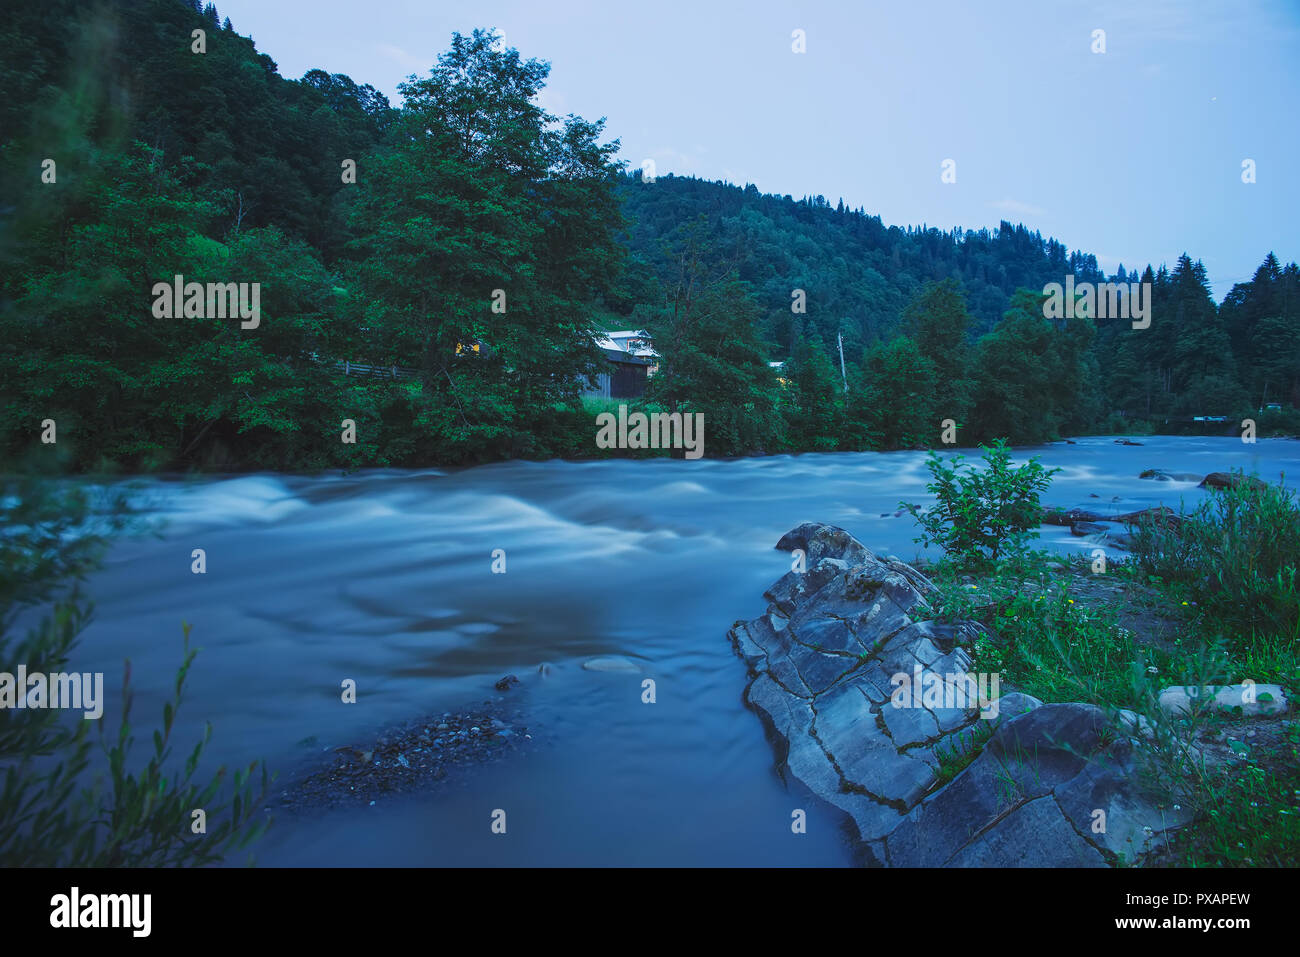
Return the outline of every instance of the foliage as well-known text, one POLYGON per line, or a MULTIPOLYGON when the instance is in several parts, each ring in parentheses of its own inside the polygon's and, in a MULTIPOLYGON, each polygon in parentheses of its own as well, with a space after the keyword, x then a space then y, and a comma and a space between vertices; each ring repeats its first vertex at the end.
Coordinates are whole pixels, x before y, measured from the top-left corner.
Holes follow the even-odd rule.
MULTIPOLYGON (((1196 866, 1292 866, 1300 859, 1300 781, 1296 761, 1300 727, 1289 721, 1248 738, 1236 717, 1201 708, 1190 715, 1168 715, 1157 702, 1165 687, 1220 685, 1244 680, 1280 681, 1290 695, 1300 686, 1296 643, 1272 644, 1257 636, 1252 643, 1223 641, 1215 618, 1189 602, 1187 586, 1148 574, 1138 562, 1113 564, 1108 575, 1121 590, 1089 588, 1096 580, 1088 564, 1030 551, 1006 557, 974 578, 959 564, 944 560, 929 571, 939 590, 930 600, 934 615, 944 620, 980 622, 984 627, 972 646, 975 669, 1001 674, 1004 691, 1024 691, 1046 702, 1083 701, 1101 706, 1117 729, 1126 728, 1135 747, 1139 786, 1147 789, 1168 814, 1191 814, 1192 824, 1174 833, 1161 852, 1161 861, 1196 866), (1172 641, 1158 641, 1122 626, 1119 616, 1145 610, 1180 624, 1172 641), (1237 756, 1233 761, 1207 760, 1207 751, 1224 741, 1237 756), (1132 725, 1132 713, 1142 716, 1140 729, 1132 725)), ((952 777, 972 760, 980 744, 940 756, 940 773, 952 777)))
POLYGON ((1145 572, 1167 582, 1183 584, 1205 617, 1204 626, 1240 653, 1273 636, 1300 650, 1300 581, 1296 580, 1300 559, 1300 501, 1292 488, 1250 481, 1239 472, 1236 480, 1230 487, 1213 493, 1192 510, 1171 519, 1145 519, 1133 529, 1133 552, 1145 572))
POLYGON ((1051 477, 1060 469, 1045 469, 1036 456, 1018 468, 1011 468, 1010 451, 1005 442, 982 447, 986 468, 962 473, 964 457, 956 454, 948 465, 935 451, 930 453, 926 464, 934 479, 926 488, 937 498, 933 507, 923 510, 920 505, 901 503, 917 520, 923 531, 916 541, 924 546, 939 544, 950 558, 964 564, 978 564, 987 560, 996 561, 1000 556, 1024 550, 1033 530, 1041 524, 1040 493, 1050 485, 1051 477))
POLYGON ((1094 381, 1088 370, 1087 349, 1093 334, 1092 322, 1084 317, 1055 321, 1044 317, 1043 295, 1022 290, 1013 295, 1011 307, 993 331, 979 341, 975 365, 978 371, 971 425, 977 435, 1004 436, 1026 444, 1038 443, 1081 428, 1087 420, 1089 382, 1094 381))
POLYGON ((703 414, 706 453, 724 456, 779 450, 784 438, 778 407, 778 390, 756 331, 754 305, 744 284, 739 281, 729 260, 708 242, 699 224, 690 224, 677 231, 666 244, 676 258, 677 273, 657 283, 652 306, 638 312, 640 324, 653 334, 663 357, 648 387, 647 399, 670 411, 703 414))
POLYGON ((665 373, 649 400, 706 414, 708 455, 935 447, 945 418, 958 422, 963 444, 1003 439, 1022 445, 1080 431, 1188 430, 1193 413, 1257 418, 1262 435, 1296 430, 1300 392, 1300 269, 1271 255, 1216 308, 1203 266, 1184 254, 1174 267, 1104 274, 1093 257, 1009 221, 980 231, 888 226, 859 208, 682 177, 623 175, 601 121, 553 116, 540 105, 550 65, 522 57, 483 29, 456 35, 430 71, 405 83, 400 109, 370 86, 318 68, 293 81, 212 8, 171 0, 107 5, 51 0, 0 22, 0 309, 0 457, 18 457, 35 443, 35 424, 53 417, 78 469, 325 469, 601 454, 577 423, 582 379, 603 361, 590 340, 596 326, 653 331, 665 373), (259 282, 264 315, 258 331, 229 320, 153 317, 148 290, 180 273, 190 282, 259 282), (1070 273, 1077 282, 1150 282, 1152 325, 1134 330, 1125 318, 1046 320, 1038 290, 1070 273), (342 376, 341 362, 416 369, 415 379, 342 376), (207 29, 207 53, 189 53, 193 28, 207 29), (42 182, 42 160, 58 157, 57 182, 42 182), (356 444, 339 442, 342 419, 357 423, 356 444), (356 163, 355 182, 341 175, 344 161, 356 163), (767 367, 785 361, 779 381, 767 367))
MULTIPOLYGON (((142 769, 134 770, 129 661, 123 678, 121 722, 115 735, 106 734, 99 724, 99 749, 92 744, 89 719, 49 708, 0 709, 0 862, 5 866, 175 866, 211 864, 255 841, 267 826, 259 811, 268 780, 263 766, 260 792, 251 786, 259 765, 237 770, 228 782, 223 767, 206 783, 195 779, 211 726, 178 771, 172 756, 171 732, 186 677, 197 652, 189 647, 187 624, 183 659, 171 700, 163 706, 162 729, 152 732, 153 751, 142 769), (202 808, 208 817, 207 833, 192 834, 192 810, 202 808)), ((98 500, 88 489, 56 488, 29 477, 5 479, 0 488, 0 512, 6 532, 0 547, 0 671, 13 675, 21 663, 32 673, 61 673, 70 662, 92 611, 75 584, 98 565, 109 532, 127 523, 120 502, 98 500), (14 634, 23 617, 38 616, 22 635, 14 634)))

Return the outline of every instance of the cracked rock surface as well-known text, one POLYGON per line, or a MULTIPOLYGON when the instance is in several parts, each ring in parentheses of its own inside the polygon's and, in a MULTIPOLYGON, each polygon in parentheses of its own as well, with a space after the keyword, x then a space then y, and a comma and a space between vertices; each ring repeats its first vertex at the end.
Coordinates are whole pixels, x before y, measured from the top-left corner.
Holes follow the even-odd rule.
POLYGON ((745 697, 777 739, 783 770, 850 817, 872 863, 889 866, 1099 866, 1141 857, 1163 830, 1183 822, 1136 792, 1131 743, 1123 734, 1108 733, 1104 712, 1089 704, 1048 704, 1020 693, 1004 694, 991 708, 959 695, 910 698, 903 708, 890 701, 902 673, 928 687, 969 672, 972 663, 965 647, 978 625, 930 622, 926 595, 935 587, 919 572, 894 558, 880 559, 842 528, 807 522, 783 536, 776 548, 804 553, 807 570, 787 573, 764 594, 770 602, 763 616, 735 624, 728 635, 753 676, 745 697), (939 755, 966 752, 981 731, 988 740, 978 757, 943 788, 937 790, 939 755))

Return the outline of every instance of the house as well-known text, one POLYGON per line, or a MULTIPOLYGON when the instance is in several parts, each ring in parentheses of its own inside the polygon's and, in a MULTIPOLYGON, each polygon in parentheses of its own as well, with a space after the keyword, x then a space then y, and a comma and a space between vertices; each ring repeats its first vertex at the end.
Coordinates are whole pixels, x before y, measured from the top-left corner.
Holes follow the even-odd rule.
POLYGON ((658 368, 659 354, 654 350, 650 334, 644 330, 624 330, 612 332, 598 333, 593 337, 604 356, 608 366, 584 387, 583 395, 587 397, 610 398, 638 398, 645 394, 648 380, 658 368))
POLYGON ((598 338, 598 342, 604 349, 606 340, 623 351, 639 357, 651 359, 652 363, 647 374, 651 377, 657 370, 659 355, 653 348, 652 338, 646 330, 623 330, 605 333, 603 339, 598 338))

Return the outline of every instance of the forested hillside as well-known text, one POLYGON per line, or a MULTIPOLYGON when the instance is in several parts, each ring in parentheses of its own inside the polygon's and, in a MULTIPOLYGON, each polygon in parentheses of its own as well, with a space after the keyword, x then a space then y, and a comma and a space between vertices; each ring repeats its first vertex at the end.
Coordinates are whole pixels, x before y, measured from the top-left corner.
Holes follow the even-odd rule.
POLYGON ((1104 277, 1093 257, 1011 223, 976 232, 890 227, 862 210, 688 178, 628 176, 600 122, 550 116, 536 104, 550 65, 521 58, 482 31, 452 38, 430 72, 403 85, 399 108, 368 85, 319 69, 291 81, 211 4, 173 0, 104 4, 55 0, 16 7, 0 25, 0 447, 6 460, 55 451, 66 466, 86 470, 208 467, 306 469, 485 461, 501 457, 596 456, 592 413, 580 400, 578 382, 601 361, 589 338, 593 326, 646 326, 664 357, 647 401, 659 407, 705 413, 710 455, 937 445, 941 419, 957 421, 962 445, 1001 435, 1023 443, 1086 430, 1180 428, 1179 417, 1209 413, 1237 418, 1274 402, 1287 408, 1260 416, 1262 426, 1293 427, 1300 396, 1300 271, 1272 256, 1217 307, 1198 261, 1104 277), (1071 274, 1080 282, 1152 282, 1152 325, 1133 330, 1127 320, 1045 319, 1042 288, 1071 274), (258 284, 261 316, 253 328, 230 316, 158 316, 153 289, 179 275, 185 282, 258 284), (404 379, 344 376, 337 362, 414 368, 404 379), (341 441, 344 419, 353 423, 355 443, 341 441), (767 362, 789 360, 778 378, 767 362))

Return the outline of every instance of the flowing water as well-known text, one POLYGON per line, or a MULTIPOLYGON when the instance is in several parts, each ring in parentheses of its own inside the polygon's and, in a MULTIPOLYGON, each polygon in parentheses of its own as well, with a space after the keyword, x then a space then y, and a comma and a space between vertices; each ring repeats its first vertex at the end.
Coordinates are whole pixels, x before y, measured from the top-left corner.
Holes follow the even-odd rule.
MULTIPOLYGON (((116 727, 117 682, 123 658, 131 658, 137 728, 154 727, 181 657, 181 622, 190 622, 199 653, 176 727, 177 752, 186 754, 207 720, 215 727, 204 767, 264 760, 288 771, 345 743, 365 744, 383 724, 494 698, 493 681, 511 672, 524 682, 506 697, 524 713, 536 747, 469 773, 462 786, 346 811, 280 815, 256 852, 262 865, 847 865, 854 861, 838 816, 781 781, 759 719, 742 705, 746 671, 724 636, 731 623, 763 612, 763 589, 791 567, 774 542, 798 522, 816 519, 845 527, 875 551, 914 560, 916 526, 899 501, 926 501, 924 453, 813 454, 721 461, 512 462, 462 470, 374 471, 323 477, 252 475, 187 482, 147 479, 142 496, 166 523, 162 536, 120 540, 88 587, 97 611, 70 668, 106 672, 108 727, 116 727), (581 663, 597 656, 622 656, 638 664, 641 673, 590 672, 581 663), (808 833, 795 836, 790 825, 793 808, 808 810, 808 833), (341 703, 340 682, 357 681, 357 704, 341 703), (194 548, 206 550, 207 574, 190 572, 194 548), (507 835, 490 832, 495 809, 507 811, 507 835), (656 680, 656 704, 641 703, 645 676, 656 680), (493 550, 505 550, 506 574, 492 574, 493 550)), ((1099 437, 1016 452, 1061 468, 1044 503, 1114 513, 1202 498, 1194 483, 1139 480, 1146 467, 1188 473, 1244 468, 1272 481, 1300 472, 1300 442, 1155 437, 1134 448, 1099 437)), ((1044 528, 1042 544, 1063 551, 1096 547, 1060 528, 1044 528)))

